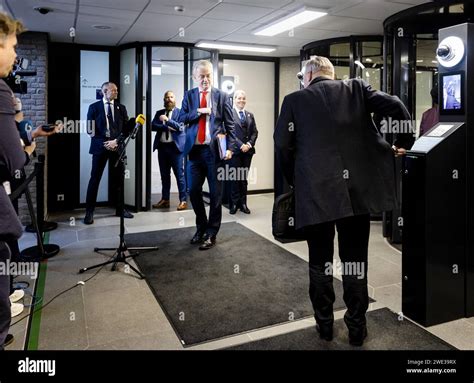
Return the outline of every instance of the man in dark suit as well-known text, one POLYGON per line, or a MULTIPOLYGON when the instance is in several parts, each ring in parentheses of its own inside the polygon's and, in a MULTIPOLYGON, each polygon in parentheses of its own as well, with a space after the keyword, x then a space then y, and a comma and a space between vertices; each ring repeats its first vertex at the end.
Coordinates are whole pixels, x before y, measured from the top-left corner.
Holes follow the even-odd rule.
POLYGON ((314 56, 303 68, 304 88, 285 97, 274 135, 278 163, 287 181, 295 189, 295 229, 305 228, 309 250, 310 295, 320 337, 329 341, 333 335, 333 304, 335 300, 332 271, 335 229, 337 227, 344 292, 344 298, 347 308, 344 319, 349 331, 349 343, 358 346, 362 345, 367 333, 365 313, 368 307, 367 272, 370 213, 393 210, 396 204, 394 155, 403 155, 414 142, 414 134, 399 135, 393 147, 383 139, 372 121, 371 113, 392 118, 398 122, 409 120, 411 116, 398 98, 373 89, 364 80, 356 79, 342 81, 334 80, 334 67, 327 58, 314 56))
MULTIPOLYGON (((131 132, 128 115, 125 106, 117 102, 118 92, 117 86, 111 82, 105 82, 101 88, 103 95, 102 99, 90 105, 87 116, 88 123, 92 124, 93 128, 89 153, 93 155, 92 162, 91 178, 88 185, 86 201, 86 214, 84 220, 85 224, 93 224, 93 215, 96 203, 99 185, 103 172, 108 161, 114 165, 118 158, 118 151, 119 141, 128 136, 131 132)), ((108 184, 115 188, 116 184, 120 176, 119 171, 121 171, 120 167, 111 167, 111 182, 108 184)), ((124 209, 124 218, 133 218, 132 214, 124 209)), ((116 216, 120 215, 119 208, 120 207, 116 206, 116 216)))
POLYGON ((224 161, 231 159, 235 146, 235 137, 231 103, 227 94, 217 89, 212 87, 213 68, 211 62, 204 60, 199 60, 193 66, 193 79, 199 86, 185 93, 179 117, 179 123, 187 124, 184 154, 189 154, 188 169, 188 174, 190 185, 190 198, 196 217, 197 230, 190 244, 201 244, 199 250, 207 250, 215 246, 217 234, 220 228, 222 213, 222 183, 225 178, 222 171, 224 161), (210 206, 209 219, 207 217, 202 195, 202 186, 206 178, 209 185, 210 206))
POLYGON ((253 114, 245 110, 246 100, 246 93, 242 90, 237 90, 234 94, 234 105, 233 114, 235 126, 236 140, 236 146, 240 149, 233 156, 231 160, 231 167, 235 170, 238 180, 231 180, 231 201, 229 213, 234 215, 239 207, 244 214, 251 214, 247 204, 247 192, 248 182, 247 180, 252 158, 255 153, 255 144, 258 136, 258 132, 253 114))
POLYGON ((184 155, 183 153, 186 137, 183 124, 179 124, 177 121, 179 117, 180 109, 176 107, 175 94, 171 91, 167 91, 164 95, 164 109, 157 111, 152 122, 152 130, 157 132, 154 140, 153 151, 158 150, 158 158, 160 169, 162 184, 162 197, 160 201, 152 206, 155 208, 170 208, 170 198, 171 178, 170 173, 172 168, 175 175, 178 187, 180 201, 177 210, 185 210, 187 206, 186 184, 184 170, 184 155))

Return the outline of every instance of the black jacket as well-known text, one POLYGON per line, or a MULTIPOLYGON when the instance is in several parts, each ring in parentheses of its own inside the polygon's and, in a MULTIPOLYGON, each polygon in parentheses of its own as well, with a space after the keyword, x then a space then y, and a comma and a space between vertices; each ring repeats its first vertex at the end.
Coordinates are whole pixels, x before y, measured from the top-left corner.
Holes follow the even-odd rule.
POLYGON ((15 121, 14 95, 3 80, 0 80, 0 240, 10 240, 19 238, 22 234, 22 227, 20 222, 3 185, 3 182, 12 180, 19 172, 23 167, 25 163, 25 154, 20 142, 20 138, 15 121))
POLYGON ((244 111, 246 119, 247 129, 243 127, 241 122, 240 117, 235 108, 233 110, 233 115, 235 126, 236 141, 237 149, 236 153, 242 153, 240 149, 242 145, 248 142, 252 145, 252 148, 246 153, 251 154, 255 154, 255 144, 258 136, 258 132, 254 116, 251 112, 244 111))
POLYGON ((88 110, 87 117, 88 123, 92 130, 91 139, 91 143, 89 153, 92 154, 100 154, 106 150, 103 145, 106 140, 118 138, 121 134, 122 137, 127 137, 133 128, 133 121, 129 121, 128 115, 125 106, 117 102, 117 100, 114 101, 114 121, 118 134, 109 138, 106 138, 107 124, 107 118, 105 112, 103 100, 102 99, 90 105, 88 110))
MULTIPOLYGON (((372 89, 370 85, 359 79, 343 81, 318 77, 305 89, 293 93, 285 97, 274 135, 277 160, 289 184, 295 186, 295 227, 299 228, 351 216, 392 210, 397 204, 394 155, 390 144, 383 139, 373 122, 371 113, 389 117, 393 120, 409 120, 410 116, 404 105, 397 97, 372 89)), ((398 136, 396 142, 397 146, 409 149, 415 140, 412 134, 398 136)))

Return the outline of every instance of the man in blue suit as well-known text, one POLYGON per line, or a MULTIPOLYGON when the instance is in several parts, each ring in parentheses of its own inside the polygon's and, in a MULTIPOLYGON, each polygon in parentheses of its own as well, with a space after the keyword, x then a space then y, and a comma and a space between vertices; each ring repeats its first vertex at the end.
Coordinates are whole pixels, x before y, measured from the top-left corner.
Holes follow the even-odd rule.
MULTIPOLYGON (((89 153, 93 155, 92 164, 91 177, 88 185, 86 201, 86 214, 84 220, 85 225, 94 223, 93 216, 96 203, 99 185, 103 172, 108 161, 114 164, 118 158, 118 153, 117 151, 120 140, 129 135, 131 131, 127 111, 124 105, 117 102, 118 92, 117 86, 111 82, 105 82, 101 88, 103 95, 102 99, 90 105, 87 116, 88 123, 93 125, 91 137, 91 143, 89 153)), ((118 180, 120 175, 116 173, 121 169, 113 167, 111 174, 111 180, 110 185, 114 185, 118 180)), ((124 209, 124 218, 133 218, 133 215, 124 209)), ((116 215, 120 214, 117 206, 116 215)))
POLYGON ((222 184, 225 178, 222 172, 224 161, 231 159, 233 151, 235 151, 235 136, 232 109, 230 99, 226 93, 212 87, 213 67, 209 61, 199 60, 193 66, 193 79, 199 86, 186 92, 183 99, 182 106, 179 116, 179 123, 187 124, 184 154, 189 155, 188 168, 188 174, 190 185, 190 198, 196 217, 197 230, 190 244, 201 244, 199 250, 207 250, 215 246, 217 234, 220 228, 222 213, 222 184), (202 195, 202 186, 206 178, 209 184, 210 204, 209 218, 207 217, 202 195))
POLYGON ((176 107, 175 94, 171 91, 167 91, 164 95, 164 109, 157 111, 152 122, 152 130, 157 132, 153 146, 153 151, 158 150, 158 158, 160 169, 162 184, 162 197, 160 201, 152 206, 155 208, 170 208, 171 169, 173 169, 177 182, 180 202, 178 206, 177 210, 183 210, 187 208, 186 185, 184 171, 184 154, 183 154, 186 137, 183 124, 179 124, 177 121, 179 117, 180 109, 176 107))

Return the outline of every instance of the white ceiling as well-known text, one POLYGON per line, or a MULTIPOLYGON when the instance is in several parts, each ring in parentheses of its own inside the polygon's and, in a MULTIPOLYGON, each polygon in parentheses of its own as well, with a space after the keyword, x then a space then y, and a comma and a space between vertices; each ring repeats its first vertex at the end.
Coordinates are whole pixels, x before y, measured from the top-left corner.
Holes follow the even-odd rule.
MULTIPOLYGON (((328 38, 347 36, 353 34, 383 34, 382 23, 384 19, 400 11, 430 1, 426 0, 310 0, 306 1, 294 0, 132 0, 80 0, 75 42, 84 44, 107 45, 115 45, 139 41, 165 41, 195 43, 201 39, 210 40, 269 45, 277 47, 275 52, 263 55, 283 57, 299 55, 300 48, 310 42, 328 38), (306 5, 326 10, 330 14, 296 29, 291 37, 288 32, 273 37, 255 36, 251 32, 266 23, 289 13, 301 7, 306 5), (111 30, 95 30, 92 25, 109 25, 111 30), (177 13, 174 9, 178 4, 185 7, 184 13, 177 13), (179 32, 181 27, 184 32, 184 36, 179 32)), ((11 10, 16 18, 23 20, 30 31, 48 32, 53 42, 70 42, 69 29, 74 25, 76 6, 76 0, 0 0, 0 5, 7 11, 11 10), (42 15, 32 9, 37 6, 52 8, 54 12, 42 15)))

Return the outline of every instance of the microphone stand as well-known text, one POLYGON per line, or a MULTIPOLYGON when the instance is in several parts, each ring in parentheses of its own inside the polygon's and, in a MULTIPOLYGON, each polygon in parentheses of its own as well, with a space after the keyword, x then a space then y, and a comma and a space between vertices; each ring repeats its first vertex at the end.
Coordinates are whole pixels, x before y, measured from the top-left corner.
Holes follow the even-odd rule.
POLYGON ((116 270, 117 263, 124 263, 138 275, 140 279, 144 279, 144 275, 126 260, 130 258, 134 259, 140 254, 139 250, 144 251, 149 251, 158 250, 158 247, 140 247, 128 248, 124 238, 125 233, 124 216, 124 186, 125 180, 126 148, 130 140, 136 136, 139 126, 137 125, 133 131, 124 142, 119 144, 119 156, 114 166, 116 168, 120 167, 120 188, 119 192, 120 198, 119 206, 120 216, 120 243, 118 248, 94 248, 94 252, 109 251, 114 251, 114 255, 108 261, 98 264, 80 269, 78 273, 84 273, 85 271, 104 266, 108 264, 112 264, 111 272, 116 270))

